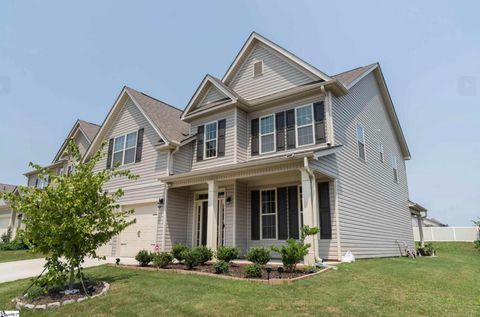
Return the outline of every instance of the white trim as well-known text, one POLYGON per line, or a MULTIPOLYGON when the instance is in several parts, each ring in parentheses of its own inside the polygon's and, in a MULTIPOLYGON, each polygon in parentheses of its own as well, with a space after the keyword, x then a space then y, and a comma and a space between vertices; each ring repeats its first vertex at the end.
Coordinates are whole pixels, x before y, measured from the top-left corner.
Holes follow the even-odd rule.
POLYGON ((357 157, 361 160, 365 162, 367 161, 366 148, 366 141, 365 130, 364 126, 359 123, 356 123, 355 130, 355 136, 357 143, 357 157), (363 146, 363 150, 364 158, 362 158, 360 154, 360 149, 359 144, 360 142, 363 146), (359 128, 361 129, 362 133, 362 137, 363 141, 359 140, 359 128))
POLYGON ((314 114, 313 107, 313 103, 309 104, 307 104, 295 107, 294 109, 295 117, 295 122, 296 142, 296 148, 314 145, 315 143, 316 138, 314 124, 315 126, 314 114), (297 109, 302 108, 308 107, 309 106, 311 110, 311 112, 312 120, 310 124, 307 124, 300 126, 297 123, 298 116, 297 115, 297 109), (298 135, 299 137, 298 130, 300 128, 307 127, 310 125, 312 129, 312 143, 308 144, 299 145, 298 142, 298 135))
POLYGON ((254 61, 254 62, 252 66, 253 68, 253 76, 251 77, 256 78, 257 78, 263 75, 264 73, 264 66, 263 68, 264 64, 263 59, 261 59, 254 61), (258 64, 256 63, 260 63, 261 66, 261 70, 259 74, 255 75, 255 64, 258 64))
POLYGON ((204 124, 204 139, 203 156, 203 160, 213 159, 218 157, 218 121, 220 120, 215 120, 217 121, 212 121, 204 124), (214 140, 207 141, 207 125, 212 125, 210 124, 215 124, 216 127, 215 132, 216 133, 215 138, 215 156, 206 157, 207 142, 211 142, 214 140))
POLYGON ((383 163, 385 162, 385 156, 384 147, 383 143, 379 142, 378 145, 378 150, 380 162, 383 163))
MULTIPOLYGON (((238 157, 238 152, 237 148, 238 142, 238 133, 237 124, 238 120, 237 119, 238 113, 238 109, 239 108, 235 107, 234 112, 234 164, 236 164, 238 160, 237 155, 238 157)), ((226 123, 225 125, 225 131, 226 129, 226 123)), ((225 138, 226 140, 226 137, 225 138)), ((226 148, 226 145, 225 146, 226 148)))
POLYGON ((298 217, 299 234, 299 238, 300 238, 302 233, 303 215, 303 200, 302 195, 303 197, 303 192, 302 185, 300 184, 298 185, 297 186, 297 191, 298 217))
MULTIPOLYGON (((233 228, 232 245, 234 247, 236 247, 236 211, 237 205, 236 201, 237 193, 237 181, 234 181, 233 186, 233 210, 232 215, 233 219, 232 224, 233 228)), ((225 199, 225 204, 227 204, 227 202, 225 199)))
POLYGON ((326 94, 324 99, 325 105, 325 118, 327 129, 327 143, 331 143, 329 144, 333 146, 335 145, 335 138, 333 124, 333 116, 332 99, 332 95, 331 91, 326 91, 326 94))
POLYGON ((115 154, 122 152, 122 158, 120 166, 127 166, 132 165, 136 163, 136 152, 138 141, 138 130, 135 130, 137 131, 127 133, 125 134, 114 137, 112 137, 114 141, 112 153, 111 164, 112 167, 114 167, 114 160, 115 154), (133 162, 125 163, 125 155, 127 150, 132 150, 130 149, 135 149, 134 153, 134 158, 133 162), (135 141, 135 145, 132 147, 127 148, 127 136, 133 134, 134 132, 136 136, 135 141), (116 139, 123 137, 124 137, 123 146, 122 150, 116 151, 115 152, 115 147, 117 142, 116 139))
POLYGON ((259 208, 260 212, 260 240, 268 241, 270 240, 271 241, 278 240, 278 209, 277 198, 278 200, 277 193, 277 188, 275 187, 273 188, 268 188, 260 189, 260 204, 259 208), (274 215, 271 213, 267 214, 263 214, 262 208, 263 202, 262 193, 265 191, 274 191, 275 193, 275 197, 274 201, 275 205, 275 223, 276 221, 275 228, 275 238, 263 238, 263 216, 269 216, 274 215))
MULTIPOLYGON (((259 153, 260 155, 270 153, 276 152, 276 120, 275 113, 271 113, 273 114, 265 115, 263 116, 258 118, 259 120, 259 153), (262 128, 261 130, 262 124, 261 126, 262 119, 266 118, 269 117, 273 117, 273 132, 263 135, 262 134, 262 128), (262 151, 262 136, 267 136, 271 135, 272 133, 274 137, 273 146, 273 150, 265 152, 262 151)), ((251 134, 250 137, 251 139, 251 134)))

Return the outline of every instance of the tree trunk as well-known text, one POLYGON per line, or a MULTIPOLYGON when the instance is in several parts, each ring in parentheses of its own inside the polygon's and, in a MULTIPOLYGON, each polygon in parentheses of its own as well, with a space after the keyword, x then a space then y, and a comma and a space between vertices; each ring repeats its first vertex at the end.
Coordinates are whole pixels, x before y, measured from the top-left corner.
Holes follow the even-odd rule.
POLYGON ((69 289, 71 290, 73 289, 74 279, 74 272, 75 268, 72 264, 70 267, 70 274, 69 285, 69 289))

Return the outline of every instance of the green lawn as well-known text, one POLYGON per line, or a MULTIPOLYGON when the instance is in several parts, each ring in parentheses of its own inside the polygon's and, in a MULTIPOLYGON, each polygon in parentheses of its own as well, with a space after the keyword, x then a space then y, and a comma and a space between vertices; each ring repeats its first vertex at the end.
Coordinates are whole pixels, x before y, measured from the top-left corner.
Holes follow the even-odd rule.
POLYGON ((16 251, 0 251, 0 263, 5 262, 15 261, 32 259, 44 257, 40 254, 35 254, 27 252, 27 250, 18 250, 16 251))
MULTIPOLYGON (((480 254, 470 243, 437 243, 438 257, 413 260, 405 258, 362 260, 352 264, 341 265, 339 271, 331 271, 291 285, 268 286, 241 281, 222 280, 210 277, 121 269, 104 266, 87 270, 89 274, 112 283, 111 291, 106 297, 69 305, 53 311, 34 313, 22 310, 22 316, 175 316, 218 316, 222 315, 243 316, 255 315, 260 316, 412 316, 480 316, 480 254)), ((0 284, 0 309, 11 308, 10 300, 28 285, 28 280, 0 284)))

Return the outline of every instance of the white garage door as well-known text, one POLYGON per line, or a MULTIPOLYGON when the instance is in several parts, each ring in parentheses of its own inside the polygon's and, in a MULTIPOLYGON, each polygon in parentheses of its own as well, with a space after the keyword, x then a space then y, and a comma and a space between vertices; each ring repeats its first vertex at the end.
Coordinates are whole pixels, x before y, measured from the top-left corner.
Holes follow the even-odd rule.
POLYGON ((6 232, 10 223, 11 213, 11 211, 0 211, 0 235, 6 232))
POLYGON ((112 241, 110 241, 105 244, 97 249, 96 253, 100 256, 112 256, 112 241))
POLYGON ((157 229, 157 217, 158 209, 156 204, 141 204, 143 205, 125 206, 124 209, 135 209, 135 213, 128 218, 131 219, 136 218, 136 223, 129 226, 123 231, 120 233, 118 246, 120 250, 117 252, 117 256, 134 257, 140 250, 145 249, 153 252, 156 241, 157 229))

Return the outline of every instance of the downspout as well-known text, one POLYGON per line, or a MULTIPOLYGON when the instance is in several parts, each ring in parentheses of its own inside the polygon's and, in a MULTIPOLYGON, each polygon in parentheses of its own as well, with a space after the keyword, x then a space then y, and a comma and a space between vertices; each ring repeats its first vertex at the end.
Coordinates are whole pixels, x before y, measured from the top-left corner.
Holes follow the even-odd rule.
MULTIPOLYGON (((313 192, 314 185, 313 187, 312 184, 313 182, 314 184, 315 176, 313 172, 309 166, 307 157, 304 157, 304 168, 308 175, 309 175, 310 183, 310 196, 312 200, 312 210, 313 214, 312 217, 314 220, 316 216, 315 213, 316 208, 313 205, 314 200, 313 198, 316 193, 313 192)), ((313 260, 317 261, 318 256, 317 241, 318 237, 317 237, 313 239, 313 246, 315 253, 314 253, 316 258, 313 260)))

